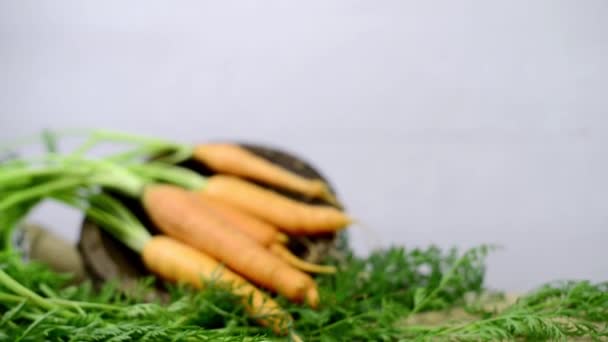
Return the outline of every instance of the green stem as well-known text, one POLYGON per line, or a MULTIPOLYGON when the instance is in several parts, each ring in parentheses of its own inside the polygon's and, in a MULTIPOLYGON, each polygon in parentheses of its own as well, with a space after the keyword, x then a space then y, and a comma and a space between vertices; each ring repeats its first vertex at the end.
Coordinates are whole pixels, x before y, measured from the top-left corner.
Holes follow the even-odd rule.
POLYGON ((92 149, 97 143, 98 143, 99 139, 95 137, 89 137, 85 142, 69 155, 72 157, 78 157, 82 156, 92 149))
POLYGON ((39 324, 47 318, 54 314, 58 310, 56 309, 51 309, 45 313, 29 325, 21 335, 20 337, 15 340, 15 342, 18 342, 24 339, 29 333, 32 330, 39 324))
POLYGON ((45 176, 57 175, 67 171, 64 167, 54 167, 53 168, 35 169, 31 170, 23 169, 14 169, 7 171, 3 172, 0 176, 0 185, 5 184, 13 184, 20 181, 29 180, 34 177, 45 176))
POLYGON ((55 293, 47 284, 43 283, 39 285, 40 291, 48 297, 51 298, 56 298, 57 296, 55 293))
POLYGON ((23 301, 27 299, 22 296, 19 296, 12 294, 1 292, 0 293, 0 302, 13 302, 18 303, 23 301))
POLYGON ((125 222, 120 220, 109 214, 94 208, 89 208, 87 211, 87 215, 102 226, 105 230, 127 246, 139 254, 141 254, 144 247, 151 238, 151 235, 147 232, 143 226, 139 227, 126 225, 125 222))
MULTIPOLYGON (((99 303, 68 300, 57 297, 49 287, 42 283, 41 290, 49 293, 49 298, 43 299, 48 302, 63 306, 71 307, 76 309, 82 314, 86 313, 81 309, 97 309, 109 311, 119 311, 124 308, 118 305, 99 303), (42 289, 43 285, 46 288, 43 290, 42 289)), ((0 292, 0 302, 11 302, 18 303, 28 299, 28 297, 20 295, 16 295, 8 293, 0 292)))
POLYGON ((57 141, 55 133, 50 130, 46 129, 42 132, 42 139, 48 153, 56 153, 58 152, 57 141))
POLYGON ((129 151, 111 155, 104 158, 105 160, 117 162, 126 161, 139 157, 149 157, 155 154, 159 154, 168 150, 175 150, 168 156, 161 157, 163 161, 174 164, 185 160, 191 157, 193 152, 193 147, 188 145, 176 143, 166 140, 145 136, 130 134, 122 132, 116 132, 104 130, 98 130, 93 132, 93 137, 99 140, 103 140, 117 142, 125 142, 140 145, 129 151))
POLYGON ((118 311, 123 309, 122 307, 110 304, 97 303, 93 302, 86 302, 67 300, 59 298, 53 298, 48 301, 62 305, 81 308, 82 309, 97 309, 111 311, 118 311))
POLYGON ((0 216, 0 235, 3 247, 5 251, 12 251, 14 247, 13 246, 13 235, 16 228, 20 222, 39 201, 38 200, 34 200, 12 207, 9 209, 2 212, 2 216, 0 216))
POLYGON ((121 191, 125 194, 138 199, 142 194, 145 186, 145 182, 140 177, 121 166, 102 160, 96 160, 94 161, 86 161, 97 166, 95 174, 91 179, 92 183, 121 191))
POLYGON ((189 146, 184 146, 177 148, 174 152, 167 156, 162 156, 157 160, 168 164, 177 164, 187 160, 192 157, 193 153, 193 147, 189 146))
POLYGON ((137 157, 148 156, 161 152, 166 149, 165 147, 149 146, 139 146, 135 148, 128 151, 115 154, 112 154, 103 158, 107 161, 118 162, 123 162, 131 160, 137 157))
POLYGON ((89 197, 90 206, 107 212, 112 214, 112 215, 125 222, 125 224, 133 226, 140 226, 141 224, 139 220, 122 204, 112 197, 103 193, 100 193, 89 197))
POLYGON ((82 308, 78 305, 68 302, 70 301, 64 302, 62 301, 47 284, 43 283, 39 285, 40 289, 41 292, 46 296, 47 296, 49 301, 58 304, 65 306, 67 306, 76 310, 79 314, 84 315, 86 314, 82 308))
POLYGON ((84 181, 79 178, 65 178, 35 186, 22 191, 12 193, 0 201, 0 211, 3 211, 13 206, 26 201, 46 196, 51 193, 58 191, 62 191, 75 188, 79 186, 83 185, 84 181))
MULTIPOLYGON (((105 208, 95 207, 94 200, 91 200, 93 206, 88 206, 77 199, 64 194, 58 194, 54 197, 63 202, 80 210, 85 211, 88 217, 100 225, 103 229, 140 255, 145 245, 151 238, 150 234, 141 223, 134 218, 132 221, 117 217, 116 210, 105 208)), ((114 206, 121 206, 117 201, 114 206)), ((121 210, 127 210, 121 207, 121 210)))
POLYGON ((156 180, 163 181, 178 185, 185 188, 193 190, 199 190, 204 188, 207 184, 207 178, 195 172, 188 169, 172 165, 151 162, 144 165, 132 165, 128 168, 134 172, 142 176, 151 178, 156 180))
POLYGON ((120 132, 116 132, 104 130, 95 130, 92 135, 100 139, 113 141, 118 142, 125 142, 139 144, 143 144, 148 146, 152 146, 170 148, 178 148, 183 145, 161 139, 131 134, 120 132))
POLYGON ((91 159, 75 156, 68 156, 66 157, 61 157, 57 160, 65 165, 78 169, 83 169, 90 172, 90 176, 87 180, 87 185, 94 186, 102 186, 117 190, 131 197, 138 198, 142 195, 145 183, 140 177, 130 171, 126 167, 101 159, 91 159))
POLYGON ((34 321, 41 317, 44 314, 41 312, 37 311, 36 313, 28 312, 23 312, 20 316, 28 319, 32 321, 34 321))
POLYGON ((161 157, 164 162, 174 164, 181 162, 191 157, 193 153, 193 147, 189 145, 181 144, 161 139, 119 132, 114 132, 103 130, 94 131, 94 136, 101 139, 117 142, 126 142, 141 145, 132 150, 118 154, 108 156, 105 160, 119 161, 123 161, 132 159, 136 157, 149 156, 160 153, 167 150, 173 150, 174 152, 167 156, 161 157))
POLYGON ((13 292, 30 300, 37 305, 48 310, 55 309, 58 307, 47 300, 24 286, 11 277, 0 268, 0 283, 13 292))

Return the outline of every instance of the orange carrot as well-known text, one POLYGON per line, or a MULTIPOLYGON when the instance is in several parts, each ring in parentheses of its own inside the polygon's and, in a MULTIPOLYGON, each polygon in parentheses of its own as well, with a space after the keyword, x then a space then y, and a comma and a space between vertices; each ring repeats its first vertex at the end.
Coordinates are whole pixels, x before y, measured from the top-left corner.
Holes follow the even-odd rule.
POLYGON ((343 212, 333 207, 312 205, 297 201, 238 178, 225 175, 214 175, 209 178, 205 186, 198 191, 205 193, 214 198, 268 222, 291 234, 316 234, 336 232, 351 223, 351 219, 343 212))
POLYGON ((228 223, 234 226, 253 239, 266 246, 276 243, 284 243, 288 241, 288 236, 278 231, 275 227, 248 214, 232 207, 229 205, 215 199, 204 192, 198 192, 196 197, 203 205, 209 208, 220 216, 228 223))
POLYGON ((278 256, 292 266, 305 272, 318 273, 336 273, 336 268, 332 266, 319 265, 307 262, 297 257, 286 247, 282 243, 287 242, 288 237, 280 232, 273 226, 257 218, 221 202, 211 197, 204 193, 198 193, 197 199, 200 203, 213 211, 227 223, 238 229, 259 243, 266 247, 274 254, 278 256))
POLYGON ((168 235, 212 256, 255 283, 279 293, 291 300, 298 302, 304 300, 312 307, 317 307, 319 298, 315 282, 309 275, 293 268, 252 239, 233 227, 224 223, 218 216, 201 205, 188 191, 178 187, 169 185, 148 185, 145 190, 142 201, 148 215, 161 231, 168 235))
POLYGON ((168 237, 160 235, 152 238, 146 243, 142 252, 142 256, 144 263, 148 269, 163 278, 170 281, 185 283, 200 289, 205 287, 205 281, 214 281, 221 285, 228 285, 233 293, 241 298, 246 310, 251 316, 256 317, 260 324, 270 327, 276 334, 286 334, 292 321, 291 315, 280 308, 278 304, 263 292, 252 285, 240 276, 225 268, 216 260, 193 248, 168 237))
POLYGON ((309 179, 301 176, 279 166, 235 144, 223 143, 209 143, 197 145, 194 149, 193 154, 193 158, 204 163, 213 170, 219 173, 224 173, 251 179, 256 181, 281 188, 313 198, 320 198, 332 204, 338 203, 332 193, 330 192, 326 183, 318 179, 309 179))

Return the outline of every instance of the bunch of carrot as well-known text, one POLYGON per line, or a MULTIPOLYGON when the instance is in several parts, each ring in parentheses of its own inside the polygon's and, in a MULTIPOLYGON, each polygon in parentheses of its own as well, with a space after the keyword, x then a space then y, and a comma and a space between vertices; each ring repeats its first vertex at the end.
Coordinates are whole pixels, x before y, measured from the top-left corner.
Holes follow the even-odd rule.
MULTIPOLYGON (((351 218, 335 206, 337 202, 326 184, 318 179, 307 179, 274 164, 235 144, 202 144, 191 148, 159 142, 155 140, 103 132, 95 134, 85 147, 68 156, 52 156, 52 166, 45 167, 50 172, 39 184, 11 193, 0 200, 0 212, 29 201, 38 200, 42 196, 54 197, 69 204, 80 203, 72 198, 81 198, 83 188, 90 192, 97 187, 110 187, 140 200, 147 215, 163 235, 150 236, 137 220, 116 202, 109 200, 85 200, 87 206, 79 205, 105 229, 131 248, 140 253, 147 267, 157 275, 171 281, 185 283, 201 288, 206 282, 211 280, 229 285, 243 298, 248 312, 262 324, 270 327, 278 334, 286 334, 291 326, 291 316, 285 312, 259 287, 281 295, 295 302, 303 302, 315 309, 319 304, 319 294, 314 280, 308 273, 331 273, 337 271, 333 267, 307 263, 293 255, 285 245, 291 236, 335 233, 351 224, 351 218), (183 156, 200 161, 217 173, 209 178, 167 162, 144 162, 136 159, 172 147, 183 156), (88 148, 103 139, 120 139, 138 143, 137 148, 132 151, 99 159, 89 159, 82 156, 88 148), (329 205, 313 205, 298 201, 258 185, 260 183, 323 200, 329 205)), ((34 169, 5 173, 4 182, 15 181, 29 175, 45 175, 44 170, 34 169)))

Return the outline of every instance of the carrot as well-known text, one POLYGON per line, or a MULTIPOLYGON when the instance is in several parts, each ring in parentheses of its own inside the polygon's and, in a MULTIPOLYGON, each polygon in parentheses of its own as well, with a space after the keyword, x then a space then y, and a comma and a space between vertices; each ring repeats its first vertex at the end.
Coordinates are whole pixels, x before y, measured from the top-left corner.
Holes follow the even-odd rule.
POLYGON ((200 203, 216 213, 227 223, 238 229, 267 248, 274 254, 278 256, 292 266, 305 272, 318 273, 336 273, 335 267, 329 266, 318 265, 301 260, 281 243, 287 242, 288 237, 280 232, 273 226, 257 218, 216 200, 204 193, 199 193, 197 199, 200 203))
POLYGON ((305 234, 309 235, 336 232, 351 223, 351 219, 343 212, 333 207, 306 204, 289 198, 238 178, 225 175, 215 175, 208 178, 207 183, 199 191, 270 223, 291 234, 305 234))
POLYGON ((213 170, 219 173, 229 174, 251 179, 256 181, 288 190, 297 193, 302 194, 310 198, 319 198, 324 200, 331 204, 337 204, 337 201, 329 189, 326 183, 318 179, 308 179, 279 166, 255 154, 236 144, 224 143, 207 143, 196 146, 193 151, 193 158, 205 164, 213 170))
POLYGON ((189 246, 168 237, 160 235, 152 238, 145 245, 142 252, 142 256, 144 263, 148 269, 166 280, 188 284, 200 289, 205 288, 205 281, 215 281, 222 285, 229 285, 233 293, 241 298, 247 312, 253 317, 258 317, 258 322, 265 326, 271 327, 276 334, 285 334, 292 321, 291 316, 280 308, 278 304, 264 293, 252 285, 240 276, 225 268, 221 267, 221 264, 214 259, 189 246))
POLYGON ((204 192, 198 192, 196 197, 199 202, 210 209, 227 222, 264 246, 268 246, 275 243, 286 243, 288 240, 288 236, 280 232, 273 226, 250 215, 234 208, 222 202, 215 199, 204 192))
POLYGON ((317 307, 319 298, 315 282, 310 276, 293 268, 271 253, 258 243, 230 225, 226 225, 219 217, 196 201, 187 190, 172 185, 148 185, 144 190, 142 201, 147 214, 154 223, 166 234, 212 256, 255 283, 279 293, 291 300, 297 302, 305 300, 311 307, 317 307))

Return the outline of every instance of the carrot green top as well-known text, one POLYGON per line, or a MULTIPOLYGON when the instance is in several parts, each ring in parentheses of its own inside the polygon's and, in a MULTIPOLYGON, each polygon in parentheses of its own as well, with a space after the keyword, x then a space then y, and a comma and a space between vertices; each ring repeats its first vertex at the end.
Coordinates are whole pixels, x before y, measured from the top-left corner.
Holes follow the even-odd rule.
POLYGON ((0 241, 5 248, 10 249, 12 244, 12 233, 21 219, 26 216, 30 209, 42 200, 49 198, 56 199, 86 212, 90 218, 98 222, 105 229, 132 249, 139 253, 150 235, 140 222, 119 202, 100 192, 100 188, 108 188, 135 198, 141 197, 147 184, 157 180, 169 182, 190 188, 202 188, 206 183, 205 178, 191 171, 167 164, 131 165, 130 167, 102 159, 90 159, 75 155, 61 156, 50 154, 38 160, 22 160, 15 162, 0 164, 0 228, 0 241))

